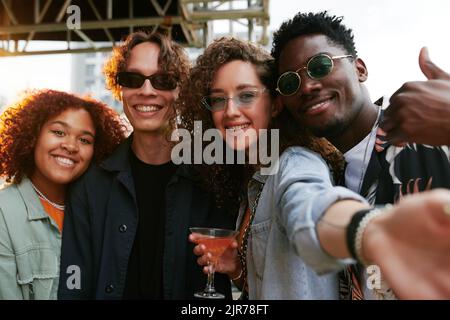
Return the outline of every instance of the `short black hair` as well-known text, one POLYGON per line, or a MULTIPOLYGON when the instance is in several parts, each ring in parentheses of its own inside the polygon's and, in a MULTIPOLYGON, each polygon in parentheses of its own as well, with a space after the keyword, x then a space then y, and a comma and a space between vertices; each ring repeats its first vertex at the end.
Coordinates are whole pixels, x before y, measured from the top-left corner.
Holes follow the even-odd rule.
POLYGON ((344 48, 347 52, 355 57, 357 56, 357 52, 355 48, 353 32, 351 29, 342 24, 343 17, 330 16, 326 10, 318 13, 298 13, 291 19, 284 22, 278 30, 274 33, 273 44, 271 53, 275 60, 275 67, 278 69, 280 53, 289 41, 300 36, 314 34, 322 34, 328 37, 331 42, 344 48))

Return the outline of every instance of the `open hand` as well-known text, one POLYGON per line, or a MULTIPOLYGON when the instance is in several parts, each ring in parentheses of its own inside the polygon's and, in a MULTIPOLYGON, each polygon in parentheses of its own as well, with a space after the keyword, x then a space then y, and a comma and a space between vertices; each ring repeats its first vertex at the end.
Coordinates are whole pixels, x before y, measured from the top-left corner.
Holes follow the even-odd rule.
POLYGON ((379 266, 383 277, 394 291, 397 297, 404 299, 450 299, 450 191, 442 189, 436 189, 411 196, 407 196, 398 203, 390 213, 377 217, 368 225, 363 237, 363 254, 366 259, 379 266))

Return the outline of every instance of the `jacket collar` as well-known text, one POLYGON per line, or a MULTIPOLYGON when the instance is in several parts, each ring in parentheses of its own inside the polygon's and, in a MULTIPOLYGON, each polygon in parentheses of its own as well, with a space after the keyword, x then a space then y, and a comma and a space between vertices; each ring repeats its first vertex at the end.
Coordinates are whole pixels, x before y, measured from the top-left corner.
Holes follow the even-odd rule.
POLYGON ((132 140, 132 135, 121 143, 113 153, 105 160, 99 165, 103 168, 108 171, 130 171, 130 163, 129 154, 131 146, 132 140))
MULTIPOLYGON (((131 175, 130 159, 129 154, 131 147, 133 136, 133 134, 121 143, 113 153, 113 154, 101 163, 100 166, 104 169, 108 171, 128 171, 131 175)), ((200 181, 200 177, 197 170, 191 165, 187 164, 182 164, 177 168, 176 176, 180 176, 188 179, 194 181, 200 181)))
POLYGON ((265 184, 269 176, 267 175, 262 175, 259 169, 258 171, 257 171, 253 174, 252 178, 262 184, 265 184))
POLYGON ((28 220, 34 220, 47 219, 48 215, 43 208, 40 202, 39 198, 36 193, 32 186, 31 181, 26 177, 24 177, 21 182, 21 183, 17 185, 18 190, 24 202, 27 209, 28 220))
POLYGON ((382 168, 378 157, 378 154, 375 149, 372 152, 371 157, 366 170, 361 187, 360 193, 363 197, 367 197, 368 193, 370 187, 379 176, 382 168))

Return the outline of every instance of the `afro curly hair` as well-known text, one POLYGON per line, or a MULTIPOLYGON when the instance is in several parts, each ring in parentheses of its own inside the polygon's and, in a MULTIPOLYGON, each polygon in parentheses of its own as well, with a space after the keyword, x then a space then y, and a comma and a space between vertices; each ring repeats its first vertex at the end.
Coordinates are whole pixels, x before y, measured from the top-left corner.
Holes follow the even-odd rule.
POLYGON ((291 19, 284 22, 274 34, 272 49, 271 53, 275 60, 276 67, 278 70, 279 59, 282 51, 288 42, 295 38, 306 35, 317 34, 321 34, 327 36, 330 41, 346 50, 348 54, 350 54, 355 57, 358 55, 355 47, 353 31, 342 24, 343 17, 331 16, 326 10, 318 13, 298 13, 291 19))
POLYGON ((20 183, 24 175, 29 176, 35 171, 34 151, 41 128, 47 121, 68 109, 84 109, 89 113, 95 126, 96 134, 94 149, 94 157, 98 162, 109 156, 125 137, 125 127, 121 124, 118 113, 106 105, 89 97, 83 98, 64 92, 44 89, 37 91, 28 92, 23 99, 8 107, 0 116, 0 176, 6 178, 6 182, 20 183))

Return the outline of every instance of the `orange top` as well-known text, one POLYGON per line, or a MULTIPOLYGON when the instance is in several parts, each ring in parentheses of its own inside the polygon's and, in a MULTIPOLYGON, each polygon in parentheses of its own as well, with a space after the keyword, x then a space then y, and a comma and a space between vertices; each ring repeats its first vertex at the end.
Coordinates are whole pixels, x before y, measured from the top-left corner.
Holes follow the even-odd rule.
POLYGON ((54 207, 46 201, 40 198, 40 201, 44 209, 47 213, 56 223, 60 232, 61 234, 62 232, 63 223, 64 217, 64 211, 58 209, 54 207))

